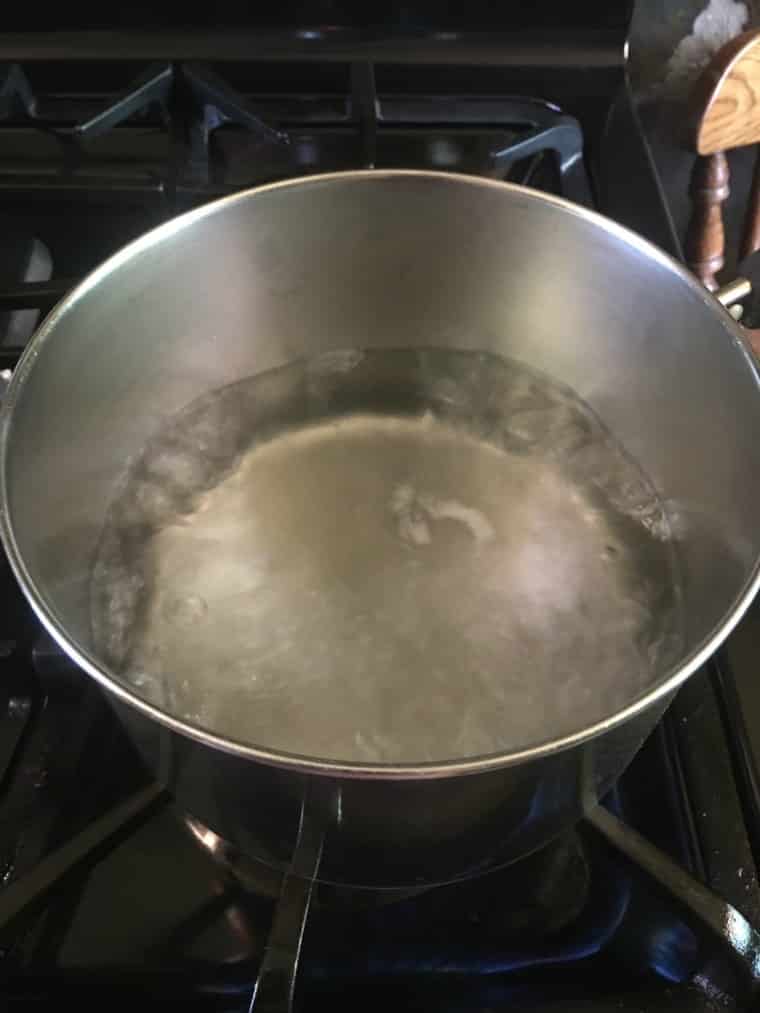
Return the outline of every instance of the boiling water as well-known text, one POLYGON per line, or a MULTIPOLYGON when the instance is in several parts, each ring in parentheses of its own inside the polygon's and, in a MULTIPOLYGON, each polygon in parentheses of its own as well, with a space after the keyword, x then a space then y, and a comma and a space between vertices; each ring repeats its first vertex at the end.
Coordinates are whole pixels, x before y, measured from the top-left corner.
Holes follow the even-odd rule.
POLYGON ((517 363, 487 355, 426 349, 385 352, 337 352, 284 367, 208 394, 169 420, 132 464, 110 511, 92 576, 92 620, 97 651, 143 695, 172 713, 227 737, 276 750, 332 759, 381 762, 437 761, 518 749, 582 728, 629 703, 677 658, 680 646, 678 585, 667 518, 652 486, 587 406, 569 391, 517 363))

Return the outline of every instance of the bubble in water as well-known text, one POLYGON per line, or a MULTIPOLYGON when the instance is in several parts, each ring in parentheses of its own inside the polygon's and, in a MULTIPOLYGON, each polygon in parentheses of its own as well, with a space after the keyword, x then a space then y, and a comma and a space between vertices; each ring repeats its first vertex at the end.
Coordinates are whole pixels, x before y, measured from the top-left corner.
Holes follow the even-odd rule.
POLYGON ((203 619, 208 611, 208 607, 206 601, 198 595, 177 595, 169 593, 163 603, 162 608, 163 615, 168 623, 179 626, 190 625, 203 619))
POLYGON ((404 540, 414 545, 430 545, 433 541, 433 530, 432 522, 444 520, 459 522, 478 544, 486 543, 495 537, 494 528, 482 511, 454 500, 442 500, 427 492, 417 493, 411 485, 404 484, 396 487, 391 497, 390 510, 397 519, 400 537, 404 540))

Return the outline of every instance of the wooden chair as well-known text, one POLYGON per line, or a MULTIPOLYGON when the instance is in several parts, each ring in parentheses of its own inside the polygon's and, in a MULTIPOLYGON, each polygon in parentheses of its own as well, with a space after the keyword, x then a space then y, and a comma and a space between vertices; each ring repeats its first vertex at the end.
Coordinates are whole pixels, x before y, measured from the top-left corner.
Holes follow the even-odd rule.
MULTIPOLYGON (((691 144, 698 155, 691 178, 692 215, 687 232, 685 250, 687 263, 709 290, 715 291, 719 286, 716 276, 723 266, 725 259, 725 239, 722 206, 729 194, 729 168, 725 153, 729 150, 760 143, 760 31, 754 30, 743 34, 730 42, 717 53, 698 81, 691 98, 690 115, 691 144)), ((745 216, 738 260, 742 260, 760 247, 760 146, 757 153, 749 203, 745 216)))

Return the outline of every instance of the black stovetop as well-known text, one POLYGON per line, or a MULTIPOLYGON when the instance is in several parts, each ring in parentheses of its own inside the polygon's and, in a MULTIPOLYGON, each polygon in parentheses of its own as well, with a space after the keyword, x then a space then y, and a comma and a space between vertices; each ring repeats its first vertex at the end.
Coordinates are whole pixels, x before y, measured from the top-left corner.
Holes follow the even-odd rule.
MULTIPOLYGON (((498 19, 436 20, 425 6, 388 7, 372 29, 360 27, 339 5, 326 4, 314 18, 297 20, 295 5, 282 5, 279 17, 222 30, 191 25, 177 32, 133 15, 121 25, 76 26, 64 36, 29 31, 1 36, 0 115, 0 368, 12 368, 37 318, 75 281, 130 238, 184 209, 246 185, 291 175, 368 165, 431 167, 516 179, 595 206, 679 256, 680 250, 625 83, 622 56, 626 22, 609 15, 585 41, 558 17, 549 32, 537 29, 541 5, 514 5, 514 16, 498 19)), ((202 1009, 247 1010, 278 900, 280 874, 238 858, 234 872, 209 855, 210 838, 155 790, 97 686, 72 666, 41 632, 0 555, 0 974, 6 1003, 181 1001, 202 1009)), ((684 914, 677 891, 660 893, 585 823, 516 867, 411 896, 317 887, 306 930, 296 992, 299 1008, 439 1010, 693 1010, 745 1007, 750 972, 726 959, 726 946, 684 914)), ((755 685, 755 659, 760 657, 760 609, 750 613, 716 659, 691 678, 606 805, 758 926, 760 899, 756 870, 760 855, 760 690, 755 685)))

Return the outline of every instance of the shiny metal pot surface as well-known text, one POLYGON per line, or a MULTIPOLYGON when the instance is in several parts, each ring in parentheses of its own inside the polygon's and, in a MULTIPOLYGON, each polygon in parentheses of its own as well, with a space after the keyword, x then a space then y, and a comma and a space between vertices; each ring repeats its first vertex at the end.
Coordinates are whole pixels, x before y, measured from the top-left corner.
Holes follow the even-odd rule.
POLYGON ((282 868, 290 863, 308 799, 319 798, 319 855, 310 873, 329 881, 382 887, 447 881, 522 856, 573 822, 614 783, 663 712, 677 687, 719 644, 747 608, 758 582, 760 476, 758 375, 732 318, 686 271, 650 245, 609 221, 563 201, 514 186, 473 178, 432 173, 376 171, 311 177, 238 194, 171 221, 115 255, 71 293, 43 323, 20 363, 5 396, 0 431, 0 518, 8 557, 36 613, 65 651, 106 688, 145 756, 185 809, 247 852, 282 868), (638 700, 577 733, 516 753, 425 765, 362 765, 285 755, 225 740, 150 705, 97 660, 92 647, 87 594, 93 555, 116 480, 162 419, 210 390, 302 357, 338 349, 429 345, 506 354, 575 389, 648 473, 667 501, 682 564, 687 646, 681 662, 638 700))

